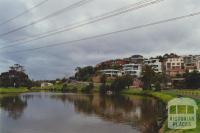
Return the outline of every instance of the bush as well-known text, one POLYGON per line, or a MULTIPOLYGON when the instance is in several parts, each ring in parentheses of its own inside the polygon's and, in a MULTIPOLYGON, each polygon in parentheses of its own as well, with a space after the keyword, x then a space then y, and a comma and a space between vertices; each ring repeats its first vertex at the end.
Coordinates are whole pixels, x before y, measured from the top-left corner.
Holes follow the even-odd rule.
POLYGON ((93 83, 89 83, 89 85, 88 85, 81 90, 82 92, 87 93, 91 93, 94 87, 93 83))
POLYGON ((64 84, 62 87, 61 91, 64 92, 68 92, 69 91, 67 87, 67 84, 64 84))
POLYGON ((71 91, 71 92, 75 93, 79 91, 78 90, 76 87, 73 87, 71 91))

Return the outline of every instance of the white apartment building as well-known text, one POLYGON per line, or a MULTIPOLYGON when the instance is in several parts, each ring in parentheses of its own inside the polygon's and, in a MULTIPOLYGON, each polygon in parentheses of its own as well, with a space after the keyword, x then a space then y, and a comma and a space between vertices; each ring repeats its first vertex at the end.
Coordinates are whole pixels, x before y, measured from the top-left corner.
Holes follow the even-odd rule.
POLYGON ((121 74, 119 70, 113 69, 104 69, 106 70, 101 70, 101 73, 105 74, 106 76, 113 77, 120 76, 120 74, 121 74))
POLYGON ((146 59, 144 60, 144 64, 147 65, 151 66, 156 73, 161 73, 162 71, 162 62, 159 61, 161 60, 154 58, 149 58, 151 59, 146 59))
POLYGON ((127 64, 123 65, 123 73, 126 74, 133 76, 140 77, 141 77, 142 69, 142 65, 140 64, 127 64))

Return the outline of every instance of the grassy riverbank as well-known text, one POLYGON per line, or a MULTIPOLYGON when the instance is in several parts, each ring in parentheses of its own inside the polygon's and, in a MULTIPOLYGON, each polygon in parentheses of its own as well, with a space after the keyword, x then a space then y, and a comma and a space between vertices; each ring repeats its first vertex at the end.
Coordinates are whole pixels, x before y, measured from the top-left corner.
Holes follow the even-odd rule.
POLYGON ((152 96, 158 98, 164 102, 166 102, 166 103, 170 100, 176 97, 176 95, 174 94, 170 94, 161 92, 147 91, 138 90, 132 89, 127 89, 123 91, 122 94, 135 95, 145 95, 152 96))
MULTIPOLYGON (((57 92, 62 92, 64 90, 68 92, 80 92, 84 91, 84 89, 90 84, 87 82, 78 82, 76 83, 69 83, 65 86, 64 84, 56 84, 52 86, 42 87, 32 87, 31 90, 34 91, 47 91, 49 90, 57 92)), ((93 92, 99 92, 100 86, 100 84, 98 83, 94 83, 93 86, 93 92)))
POLYGON ((167 127, 167 120, 165 121, 161 130, 159 131, 162 133, 199 133, 200 131, 200 101, 199 99, 195 99, 196 96, 200 96, 200 91, 196 90, 179 90, 163 91, 159 92, 147 91, 142 91, 130 89, 127 89, 122 92, 123 94, 136 95, 145 95, 152 96, 158 98, 164 102, 166 103, 170 100, 176 97, 178 96, 176 95, 181 95, 194 98, 199 108, 197 112, 197 127, 196 129, 188 130, 172 130, 167 127))
POLYGON ((13 93, 20 93, 29 92, 29 90, 25 87, 20 87, 18 88, 0 88, 0 94, 4 94, 13 93))

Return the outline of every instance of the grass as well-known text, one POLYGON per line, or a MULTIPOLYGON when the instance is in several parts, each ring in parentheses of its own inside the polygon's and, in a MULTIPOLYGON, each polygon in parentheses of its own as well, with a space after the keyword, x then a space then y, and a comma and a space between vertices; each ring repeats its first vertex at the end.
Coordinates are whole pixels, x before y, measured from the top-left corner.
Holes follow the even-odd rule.
POLYGON ((171 94, 159 92, 149 91, 147 90, 145 91, 137 89, 127 89, 123 91, 122 94, 126 94, 137 95, 145 95, 152 96, 158 98, 164 102, 166 102, 166 103, 170 100, 176 97, 175 94, 171 94))
MULTIPOLYGON (((199 90, 182 90, 166 91, 157 92, 151 91, 142 91, 138 89, 127 89, 122 92, 123 94, 138 95, 145 95, 152 96, 158 98, 166 103, 177 96, 178 95, 184 94, 185 95, 193 95, 195 96, 200 94, 199 92, 200 92, 199 90)), ((161 130, 159 131, 162 133, 200 133, 200 100, 195 99, 196 103, 199 108, 197 111, 197 127, 196 129, 188 130, 172 130, 168 128, 167 124, 167 120, 165 121, 161 130)))
POLYGON ((30 91, 25 87, 20 87, 18 88, 0 88, 0 94, 14 93, 22 93, 30 91))

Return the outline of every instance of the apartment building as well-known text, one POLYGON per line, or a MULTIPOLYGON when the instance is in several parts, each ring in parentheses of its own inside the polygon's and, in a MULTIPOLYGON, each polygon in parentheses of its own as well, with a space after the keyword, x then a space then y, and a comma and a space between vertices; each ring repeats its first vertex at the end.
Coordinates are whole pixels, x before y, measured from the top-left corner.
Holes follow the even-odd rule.
POLYGON ((175 77, 176 75, 185 73, 185 69, 184 58, 182 57, 177 57, 173 58, 170 58, 166 59, 165 66, 166 74, 172 77, 175 77))
POLYGON ((156 58, 151 58, 149 59, 144 59, 144 64, 147 65, 151 66, 156 73, 161 73, 162 71, 162 67, 163 69, 162 65, 162 61, 161 63, 160 60, 156 58))
POLYGON ((193 72, 195 70, 200 71, 200 66, 199 65, 200 59, 200 55, 186 55, 188 56, 183 56, 185 65, 185 69, 190 72, 193 72))
POLYGON ((123 65, 123 74, 126 74, 137 77, 141 77, 142 69, 142 65, 141 64, 137 64, 131 63, 133 64, 127 64, 123 65))
POLYGON ((131 63, 138 64, 142 64, 144 60, 144 57, 141 55, 134 55, 128 58, 124 59, 125 60, 131 63))
POLYGON ((196 63, 197 68, 197 72, 198 70, 200 73, 200 61, 199 59, 196 63))
POLYGON ((121 72, 120 74, 120 70, 112 69, 104 69, 106 70, 101 70, 101 73, 107 75, 105 76, 113 77, 120 76, 121 72))

